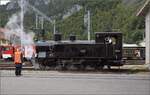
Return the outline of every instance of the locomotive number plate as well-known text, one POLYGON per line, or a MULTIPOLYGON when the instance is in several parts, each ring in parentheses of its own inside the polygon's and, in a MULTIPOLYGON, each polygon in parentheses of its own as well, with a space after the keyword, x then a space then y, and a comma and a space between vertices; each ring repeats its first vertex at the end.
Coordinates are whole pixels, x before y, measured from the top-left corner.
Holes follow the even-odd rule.
POLYGON ((45 58, 46 56, 46 52, 39 52, 38 55, 39 58, 45 58))

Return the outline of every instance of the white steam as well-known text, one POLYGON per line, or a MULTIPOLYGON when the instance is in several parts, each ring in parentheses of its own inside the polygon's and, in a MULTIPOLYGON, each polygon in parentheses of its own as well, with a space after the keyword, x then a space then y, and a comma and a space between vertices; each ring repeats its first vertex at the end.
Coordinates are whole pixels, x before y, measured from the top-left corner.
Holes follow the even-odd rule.
POLYGON ((9 40, 12 44, 20 44, 18 45, 23 44, 23 45, 30 44, 34 44, 33 37, 34 39, 34 33, 33 32, 29 32, 27 33, 23 30, 22 32, 21 28, 21 24, 20 13, 21 12, 17 13, 11 16, 13 17, 9 18, 9 20, 5 27, 7 30, 8 31, 4 32, 5 34, 5 38, 9 40), (23 34, 21 38, 21 31, 23 34))
MULTIPOLYGON (((9 20, 6 25, 5 27, 7 30, 8 31, 4 32, 5 36, 5 38, 11 42, 12 44, 23 45, 29 45, 34 44, 33 37, 34 39, 34 33, 28 30, 27 29, 25 33, 25 30, 21 28, 23 27, 21 26, 23 22, 22 23, 21 14, 22 11, 21 11, 17 13, 12 15, 9 19, 9 20)), ((27 8, 26 10, 24 6, 23 15, 27 10, 27 8)), ((22 5, 21 5, 19 1, 19 5, 22 6, 27 5, 25 3, 22 5)))

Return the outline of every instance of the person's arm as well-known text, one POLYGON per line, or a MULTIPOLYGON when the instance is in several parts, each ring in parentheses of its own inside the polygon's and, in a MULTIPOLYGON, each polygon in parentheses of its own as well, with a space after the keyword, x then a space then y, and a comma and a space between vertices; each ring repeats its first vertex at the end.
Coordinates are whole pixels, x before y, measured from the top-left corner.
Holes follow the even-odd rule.
POLYGON ((23 64, 24 60, 23 61, 24 57, 23 59, 23 53, 21 53, 21 61, 23 64))

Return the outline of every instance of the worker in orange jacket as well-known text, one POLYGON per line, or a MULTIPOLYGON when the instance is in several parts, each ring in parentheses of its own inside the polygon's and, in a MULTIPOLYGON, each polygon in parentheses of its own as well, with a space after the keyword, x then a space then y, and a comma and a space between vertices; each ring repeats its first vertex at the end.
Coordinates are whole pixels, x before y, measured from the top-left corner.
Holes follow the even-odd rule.
POLYGON ((15 68, 16 66, 15 72, 16 76, 21 76, 22 64, 22 58, 23 60, 22 52, 17 48, 14 54, 14 58, 15 68))

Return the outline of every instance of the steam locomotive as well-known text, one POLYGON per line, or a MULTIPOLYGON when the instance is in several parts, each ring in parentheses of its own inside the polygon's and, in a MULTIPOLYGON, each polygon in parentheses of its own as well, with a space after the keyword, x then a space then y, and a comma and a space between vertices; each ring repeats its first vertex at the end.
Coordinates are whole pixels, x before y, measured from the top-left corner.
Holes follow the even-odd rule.
POLYGON ((76 36, 72 35, 69 38, 69 40, 61 40, 62 35, 58 33, 56 34, 54 34, 54 39, 53 41, 37 42, 36 45, 36 49, 37 55, 35 59, 37 64, 38 62, 40 69, 44 69, 47 67, 58 69, 71 69, 73 68, 82 69, 82 70, 88 67, 91 67, 95 69, 103 69, 105 65, 106 67, 107 65, 108 69, 111 69, 111 66, 123 66, 124 62, 122 60, 122 33, 118 32, 96 32, 95 35, 95 40, 90 41, 80 40, 76 40, 76 36))

